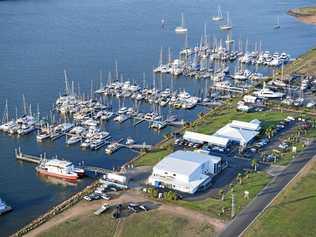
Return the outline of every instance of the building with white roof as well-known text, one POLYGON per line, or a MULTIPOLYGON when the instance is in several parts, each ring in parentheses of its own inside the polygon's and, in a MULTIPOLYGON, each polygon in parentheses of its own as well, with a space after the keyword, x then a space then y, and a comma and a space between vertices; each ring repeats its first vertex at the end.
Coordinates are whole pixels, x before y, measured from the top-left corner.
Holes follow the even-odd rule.
POLYGON ((210 181, 213 176, 221 172, 222 168, 222 159, 216 156, 212 156, 207 154, 189 151, 177 151, 170 154, 153 167, 153 171, 151 175, 148 180, 150 184, 157 187, 162 186, 183 192, 190 193, 194 193, 204 184, 210 181))
POLYGON ((260 133, 261 127, 261 122, 258 120, 253 120, 249 122, 244 122, 235 120, 220 129, 214 134, 217 136, 222 137, 238 143, 242 146, 245 146, 251 141, 260 133))
POLYGON ((214 135, 209 135, 193 132, 189 131, 185 131, 183 138, 184 139, 188 141, 201 144, 208 143, 208 145, 213 145, 226 148, 229 142, 229 139, 222 137, 221 137, 214 135))

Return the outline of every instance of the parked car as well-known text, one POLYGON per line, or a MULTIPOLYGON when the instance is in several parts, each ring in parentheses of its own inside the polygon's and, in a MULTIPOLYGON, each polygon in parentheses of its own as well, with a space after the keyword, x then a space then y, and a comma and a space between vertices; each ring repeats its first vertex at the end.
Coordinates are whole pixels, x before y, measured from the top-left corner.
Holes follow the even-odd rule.
POLYGON ((289 148, 289 145, 287 143, 283 142, 284 143, 279 144, 278 148, 279 148, 283 150, 285 150, 289 148))
POLYGON ((149 211, 149 208, 143 204, 139 206, 139 208, 145 211, 149 211))
POLYGON ((92 194, 85 196, 83 198, 88 201, 98 200, 102 197, 100 195, 96 193, 92 193, 92 194))
POLYGON ((225 149, 217 146, 213 146, 211 149, 213 150, 211 151, 220 152, 225 152, 225 149))
POLYGON ((261 147, 265 146, 269 143, 269 139, 265 138, 264 138, 258 141, 260 142, 256 143, 262 146, 261 147))
POLYGON ((277 159, 276 155, 272 154, 271 154, 267 156, 266 159, 267 161, 272 162, 276 160, 277 159))
POLYGON ((111 200, 112 197, 108 194, 104 194, 104 193, 100 195, 102 199, 107 200, 111 200))

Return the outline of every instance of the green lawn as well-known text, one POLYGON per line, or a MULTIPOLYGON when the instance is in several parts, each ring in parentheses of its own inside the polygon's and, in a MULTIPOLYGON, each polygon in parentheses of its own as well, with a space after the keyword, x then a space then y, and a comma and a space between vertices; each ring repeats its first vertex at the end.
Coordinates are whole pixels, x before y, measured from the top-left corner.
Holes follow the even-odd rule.
POLYGON ((215 236, 214 228, 211 225, 190 220, 186 218, 174 215, 175 214, 169 214, 156 210, 152 210, 152 211, 133 214, 124 219, 121 220, 120 224, 112 218, 110 212, 97 216, 93 214, 87 216, 75 218, 58 225, 39 235, 41 237, 74 237, 72 236, 81 237, 113 237, 115 233, 116 233, 115 237, 189 237, 193 236, 200 237, 210 237, 215 236), (116 232, 116 227, 118 231, 116 232))
POLYGON ((292 12, 303 16, 307 16, 316 15, 316 6, 311 6, 309 7, 305 7, 293 9, 291 10, 292 12))
MULTIPOLYGON (((249 173, 248 178, 244 177, 241 185, 238 181, 233 187, 236 199, 236 211, 237 213, 241 211, 257 194, 272 178, 263 172, 259 172, 255 173, 249 173), (249 191, 249 199, 244 199, 244 191, 249 191)), ((182 200, 176 201, 177 204, 187 208, 190 208, 196 210, 213 217, 220 217, 227 220, 230 216, 231 208, 231 200, 232 192, 228 191, 225 195, 224 201, 220 200, 222 199, 208 198, 203 200, 195 201, 188 201, 182 200), (225 214, 220 216, 223 206, 225 209, 225 214)))
POLYGON ((262 121, 263 121, 263 126, 266 127, 271 126, 276 124, 283 119, 287 117, 288 116, 284 113, 278 112, 272 112, 268 111, 260 112, 249 113, 239 112, 233 107, 215 114, 211 115, 206 118, 204 123, 193 128, 194 131, 207 134, 211 134, 217 131, 217 130, 233 120, 237 120, 246 121, 248 122, 254 119, 258 119, 262 121))
POLYGON ((274 202, 272 206, 268 208, 265 212, 250 228, 245 235, 247 237, 268 237, 272 236, 295 237, 315 236, 316 230, 315 219, 316 221, 316 187, 315 183, 316 177, 316 164, 314 161, 313 168, 305 176, 296 183, 285 190, 274 202))
POLYGON ((167 148, 165 149, 163 149, 155 151, 149 152, 137 159, 134 163, 135 166, 153 166, 170 153, 172 152, 172 150, 167 148))
MULTIPOLYGON (((305 146, 304 143, 306 138, 307 139, 315 139, 316 137, 316 128, 310 128, 304 136, 304 140, 302 136, 298 142, 296 142, 290 146, 290 147, 286 152, 282 152, 277 162, 275 162, 279 165, 288 165, 298 153, 304 150, 305 146), (292 151, 292 147, 295 146, 296 148, 296 153, 293 153, 292 151)), ((293 136, 296 132, 294 131, 291 135, 293 136)))
MULTIPOLYGON (((284 73, 285 75, 289 75, 295 73, 303 74, 308 75, 316 75, 316 48, 313 48, 306 53, 302 55, 294 61, 284 67, 284 73)), ((278 71, 278 74, 281 74, 281 71, 278 71)))
POLYGON ((176 216, 172 214, 166 213, 159 211, 150 211, 150 212, 134 215, 130 218, 126 219, 123 224, 123 228, 120 236, 125 237, 190 237, 194 236, 199 237, 209 237, 216 236, 213 227, 208 224, 196 222, 183 217, 176 216))

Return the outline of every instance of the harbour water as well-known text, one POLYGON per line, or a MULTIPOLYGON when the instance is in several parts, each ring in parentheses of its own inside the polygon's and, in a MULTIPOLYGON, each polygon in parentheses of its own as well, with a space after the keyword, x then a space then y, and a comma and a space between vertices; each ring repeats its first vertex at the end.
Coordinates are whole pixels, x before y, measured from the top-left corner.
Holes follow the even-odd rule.
MULTIPOLYGON (((262 41, 263 48, 272 51, 287 52, 294 58, 316 45, 316 27, 300 23, 285 13, 290 8, 313 4, 313 0, 253 1, 249 0, 241 1, 228 0, 214 1, 201 0, 195 1, 181 1, 111 0, 92 0, 84 2, 76 0, 49 0, 45 1, 35 0, 23 0, 11 1, 0 1, 0 113, 7 98, 11 117, 15 115, 15 110, 22 111, 22 93, 26 98, 27 102, 32 104, 35 112, 38 103, 42 115, 47 116, 58 95, 62 92, 64 85, 63 70, 67 69, 70 79, 80 83, 80 90, 89 95, 91 80, 98 84, 100 69, 106 75, 108 71, 114 71, 114 60, 118 61, 119 71, 123 73, 125 79, 142 83, 145 71, 148 84, 152 84, 152 66, 157 66, 160 48, 171 47, 174 56, 184 45, 184 36, 175 34, 174 27, 180 24, 181 11, 185 16, 185 21, 189 31, 189 45, 197 45, 203 32, 204 23, 207 23, 207 33, 211 36, 226 37, 209 18, 216 13, 217 4, 221 4, 222 10, 230 12, 233 26, 233 35, 235 39, 249 40, 249 48, 253 47, 255 41, 262 41), (280 16, 280 30, 273 30, 276 17, 280 16), (161 29, 161 18, 165 19, 165 28, 161 29)), ((75 186, 66 184, 56 180, 47 180, 37 176, 33 165, 16 162, 13 149, 20 146, 25 153, 34 154, 46 152, 50 155, 56 155, 77 163, 83 161, 87 164, 108 168, 118 167, 136 154, 125 148, 110 156, 105 155, 103 148, 97 152, 83 151, 77 146, 66 147, 63 139, 50 143, 37 144, 34 134, 18 138, 0 134, 0 196, 13 207, 14 211, 0 218, 0 236, 7 236, 51 207, 85 186, 90 180, 82 180, 75 186)), ((149 129, 146 122, 132 128, 132 120, 120 125, 110 122, 104 127, 116 139, 132 137, 138 142, 153 144, 159 141, 170 128, 158 133, 149 129)), ((184 88, 192 94, 198 94, 205 83, 201 80, 183 78, 173 79, 167 76, 162 78, 162 87, 184 88)), ((188 120, 196 119, 197 113, 206 108, 198 107, 192 111, 178 111, 179 116, 188 120)), ((149 105, 141 107, 150 110, 149 105)), ((159 76, 156 84, 160 83, 159 76)))

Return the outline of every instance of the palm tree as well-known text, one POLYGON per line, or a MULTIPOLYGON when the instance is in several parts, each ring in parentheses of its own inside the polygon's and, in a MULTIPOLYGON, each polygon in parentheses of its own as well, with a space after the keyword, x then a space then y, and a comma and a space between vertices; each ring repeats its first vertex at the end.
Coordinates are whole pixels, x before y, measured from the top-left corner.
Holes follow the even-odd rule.
POLYGON ((242 185, 242 174, 240 173, 238 173, 237 177, 240 185, 242 185))
POLYGON ((265 134, 270 140, 273 134, 273 131, 272 127, 270 127, 265 130, 265 134))
POLYGON ((219 193, 221 197, 221 200, 224 201, 225 197, 225 192, 222 188, 221 190, 220 188, 219 193))
POLYGON ((252 159, 251 164, 251 165, 256 173, 257 170, 257 160, 256 159, 252 159))

